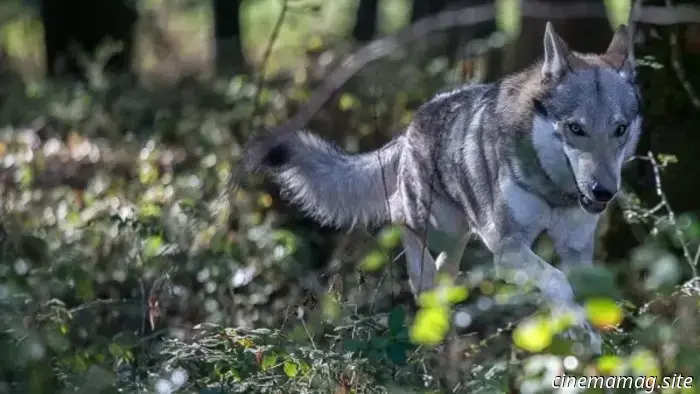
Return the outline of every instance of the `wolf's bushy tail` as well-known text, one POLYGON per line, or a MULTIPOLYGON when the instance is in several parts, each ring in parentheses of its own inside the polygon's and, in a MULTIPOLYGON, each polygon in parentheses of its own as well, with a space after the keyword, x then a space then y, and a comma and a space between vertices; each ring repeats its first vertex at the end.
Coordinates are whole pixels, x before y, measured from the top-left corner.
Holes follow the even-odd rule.
POLYGON ((338 227, 353 226, 357 224, 374 225, 386 223, 391 219, 389 199, 397 190, 397 170, 403 137, 399 136, 378 150, 361 154, 348 154, 334 144, 306 131, 299 131, 279 137, 272 134, 252 139, 247 145, 245 163, 247 171, 261 171, 267 174, 281 187, 282 197, 299 206, 302 211, 322 224, 338 227))

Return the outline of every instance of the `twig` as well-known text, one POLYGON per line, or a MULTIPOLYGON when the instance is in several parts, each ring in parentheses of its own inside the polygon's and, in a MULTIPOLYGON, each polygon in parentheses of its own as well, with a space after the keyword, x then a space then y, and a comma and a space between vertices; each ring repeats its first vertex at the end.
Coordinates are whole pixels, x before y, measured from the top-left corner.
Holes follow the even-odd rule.
MULTIPOLYGON (((673 68, 679 81, 688 95, 692 104, 695 108, 700 109, 700 100, 696 94, 693 87, 687 78, 682 62, 679 46, 678 29, 675 25, 671 30, 669 38, 670 50, 670 59, 673 68)), ((672 0, 666 0, 666 7, 673 7, 672 0)))
POLYGON ((69 309, 69 312, 74 313, 90 308, 94 306, 103 305, 107 305, 119 303, 124 303, 128 301, 120 299, 97 299, 92 301, 79 305, 73 308, 69 309))
POLYGON ((318 348, 317 348, 314 340, 304 320, 303 316, 300 316, 300 321, 304 329, 306 334, 310 341, 314 350, 318 350, 318 348))
POLYGON ((698 276, 695 261, 696 260, 691 257, 685 237, 682 231, 678 226, 675 213, 671 207, 665 194, 662 188, 659 165, 651 151, 647 153, 646 159, 651 163, 654 175, 655 183, 656 193, 660 200, 660 203, 664 205, 668 213, 668 218, 670 223, 673 227, 682 249, 684 257, 690 266, 694 278, 698 276))
MULTIPOLYGON (((263 56, 256 84, 256 89, 253 101, 253 108, 245 130, 249 136, 253 134, 254 121, 261 107, 260 103, 260 99, 265 79, 265 74, 274 45, 279 35, 284 20, 289 9, 288 4, 288 0, 282 0, 282 8, 274 27, 263 56)), ((224 199, 228 196, 235 196, 242 181, 245 175, 245 171, 243 166, 237 166, 237 171, 229 173, 229 187, 221 194, 220 199, 224 199)), ((241 136, 241 140, 244 140, 245 136, 241 136)))
POLYGON ((274 26, 262 59, 261 65, 256 84, 256 91, 253 100, 253 110, 248 123, 247 131, 252 133, 253 126, 253 122, 260 108, 260 98, 265 79, 265 75, 271 54, 280 32, 283 23, 288 10, 288 0, 281 0, 282 4, 282 8, 274 26))

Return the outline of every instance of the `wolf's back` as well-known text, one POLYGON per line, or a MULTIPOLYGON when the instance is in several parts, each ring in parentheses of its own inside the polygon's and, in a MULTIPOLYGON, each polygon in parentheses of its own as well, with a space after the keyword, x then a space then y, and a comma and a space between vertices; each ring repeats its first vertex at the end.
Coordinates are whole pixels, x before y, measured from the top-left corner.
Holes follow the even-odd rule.
POLYGON ((246 146, 245 166, 247 171, 260 171, 266 174, 281 187, 282 197, 299 206, 301 210, 321 223, 338 227, 353 226, 358 223, 365 225, 382 224, 391 220, 389 198, 396 192, 398 162, 404 137, 399 136, 378 150, 366 153, 349 155, 334 144, 306 131, 300 131, 281 136, 270 134, 253 138, 246 146))

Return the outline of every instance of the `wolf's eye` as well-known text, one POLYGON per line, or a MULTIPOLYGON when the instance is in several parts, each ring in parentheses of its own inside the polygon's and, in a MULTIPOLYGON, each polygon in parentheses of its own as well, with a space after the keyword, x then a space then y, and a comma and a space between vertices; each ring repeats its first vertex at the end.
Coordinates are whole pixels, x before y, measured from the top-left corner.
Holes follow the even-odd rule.
POLYGON ((626 133, 628 128, 627 125, 618 125, 615 130, 614 132, 614 136, 617 137, 622 137, 626 133))
POLYGON ((567 126, 568 130, 574 135, 579 136, 583 136, 586 134, 580 125, 581 124, 575 123, 568 123, 567 126))

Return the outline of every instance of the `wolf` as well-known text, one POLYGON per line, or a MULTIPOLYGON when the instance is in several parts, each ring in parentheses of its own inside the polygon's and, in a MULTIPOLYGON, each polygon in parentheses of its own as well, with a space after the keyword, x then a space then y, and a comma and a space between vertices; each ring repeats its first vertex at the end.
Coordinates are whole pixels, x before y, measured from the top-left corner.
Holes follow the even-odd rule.
POLYGON ((467 242, 475 235, 493 253, 496 272, 509 282, 522 283, 524 279, 534 284, 553 313, 570 313, 576 325, 567 335, 576 337, 580 332, 595 353, 601 354, 601 335, 589 324, 564 272, 571 266, 593 264, 594 236, 599 217, 620 191, 622 164, 634 154, 641 133, 642 111, 640 92, 636 83, 633 47, 627 25, 618 26, 605 53, 580 53, 570 49, 548 21, 543 38, 543 57, 531 66, 492 83, 473 84, 438 94, 418 108, 406 130, 375 151, 351 155, 307 130, 255 136, 246 144, 245 170, 263 173, 280 186, 282 197, 297 205, 308 216, 321 223, 339 228, 358 225, 373 226, 391 223, 401 226, 410 285, 416 296, 435 287, 438 272, 456 276, 467 242), (530 247, 542 232, 550 235, 563 268, 559 269, 537 256, 530 247), (435 257, 429 251, 432 238, 447 237, 451 246, 435 257))

